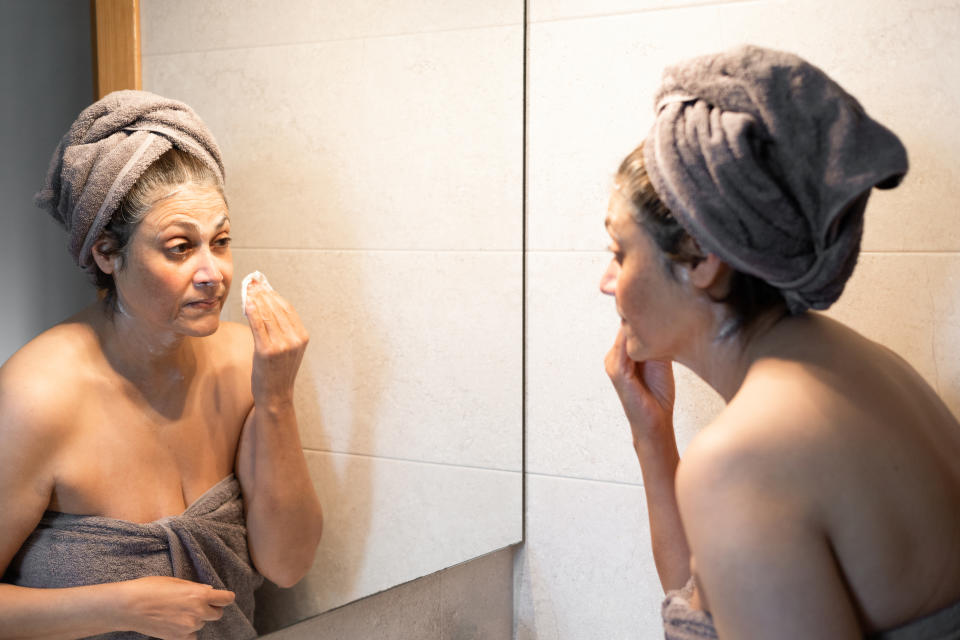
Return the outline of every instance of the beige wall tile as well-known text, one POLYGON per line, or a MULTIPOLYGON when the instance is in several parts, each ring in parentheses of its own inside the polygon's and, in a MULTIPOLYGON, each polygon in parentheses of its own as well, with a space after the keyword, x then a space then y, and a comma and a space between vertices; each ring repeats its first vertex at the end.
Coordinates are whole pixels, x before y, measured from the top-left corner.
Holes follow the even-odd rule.
POLYGON ((733 2, 753 1, 751 0, 578 0, 531 0, 529 4, 529 21, 535 22, 633 13, 680 9, 733 2))
POLYGON ((377 594, 262 637, 271 640, 363 640, 367 639, 388 640, 408 640, 412 638, 423 640, 440 640, 440 574, 434 574, 377 594))
POLYGON ((511 640, 513 623, 513 562, 515 547, 510 547, 440 572, 441 592, 441 611, 442 629, 441 640, 511 640))
POLYGON ((643 491, 640 487, 608 483, 547 477, 531 474, 527 477, 525 544, 515 557, 515 640, 608 640, 615 638, 651 640, 664 638, 660 618, 660 604, 663 596, 652 559, 643 491))
MULTIPOLYGON (((336 252, 235 250, 236 288, 243 274, 256 269, 265 273, 274 287, 297 309, 312 338, 298 378, 297 401, 303 445, 307 448, 520 471, 521 465, 522 374, 521 255, 513 252, 336 252)), ((239 318, 239 291, 235 289, 228 302, 228 317, 239 318)))
POLYGON ((207 0, 199 2, 188 0, 140 0, 144 54, 226 49, 403 34, 515 24, 523 22, 523 2, 519 0, 497 0, 474 3, 452 3, 441 0, 408 0, 404 2, 380 2, 373 0, 338 2, 334 0, 207 0))
POLYGON ((892 349, 906 359, 941 396, 956 416, 960 416, 960 361, 956 356, 960 342, 960 254, 887 254, 862 254, 858 265, 838 303, 829 311, 830 315, 848 324, 870 338, 892 349))
POLYGON ((515 543, 521 540, 521 473, 508 472, 307 451, 307 462, 324 509, 324 533, 313 568, 305 579, 291 589, 282 590, 267 584, 258 594, 258 627, 265 631, 276 629, 369 595, 515 543))
POLYGON ((523 37, 519 26, 364 40, 144 57, 144 88, 183 100, 195 108, 215 133, 224 155, 228 191, 239 246, 257 247, 506 250, 521 249, 523 37))
MULTIPOLYGON (((603 358, 614 342, 619 323, 613 299, 601 294, 598 287, 600 277, 610 258, 609 254, 590 252, 531 252, 527 258, 527 371, 526 470, 530 472, 633 483, 640 483, 640 470, 632 447, 629 427, 615 392, 605 372, 603 358)), ((683 450, 689 441, 723 407, 721 398, 685 368, 675 364, 677 391, 675 419, 679 447, 683 450)))
POLYGON ((531 25, 529 34, 528 175, 528 248, 536 250, 595 250, 602 247, 603 221, 615 171, 624 157, 644 138, 652 121, 652 98, 664 66, 686 56, 713 51, 722 43, 716 25, 720 15, 718 6, 701 8, 538 24, 531 25))

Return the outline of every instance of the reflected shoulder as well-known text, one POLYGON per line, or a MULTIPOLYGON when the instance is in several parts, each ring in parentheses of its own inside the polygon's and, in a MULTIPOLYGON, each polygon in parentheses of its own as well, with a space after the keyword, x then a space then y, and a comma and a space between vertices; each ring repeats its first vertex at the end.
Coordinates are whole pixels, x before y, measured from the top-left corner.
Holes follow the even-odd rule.
POLYGON ((217 367, 234 367, 247 372, 252 365, 252 359, 254 348, 253 338, 250 329, 244 324, 233 322, 221 322, 217 332, 207 340, 211 361, 216 363, 217 367))
POLYGON ((19 350, 0 368, 0 440, 4 445, 0 449, 18 451, 22 454, 35 445, 50 454, 66 437, 66 432, 76 417, 76 408, 90 387, 86 382, 92 374, 89 350, 96 340, 89 328, 73 323, 63 323, 41 334, 19 350))
POLYGON ((215 337, 222 342, 222 346, 246 355, 252 354, 253 348, 253 337, 250 329, 246 324, 228 321, 223 321, 220 325, 215 337))

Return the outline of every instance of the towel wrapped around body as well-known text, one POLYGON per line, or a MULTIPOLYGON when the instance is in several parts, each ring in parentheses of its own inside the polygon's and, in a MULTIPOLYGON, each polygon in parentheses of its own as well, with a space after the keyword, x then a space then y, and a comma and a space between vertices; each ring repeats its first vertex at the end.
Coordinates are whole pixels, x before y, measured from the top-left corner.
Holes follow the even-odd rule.
MULTIPOLYGON (((61 588, 123 581, 149 576, 170 576, 236 592, 235 602, 225 608, 221 620, 209 623, 199 632, 199 640, 244 640, 257 637, 253 626, 254 592, 264 580, 251 565, 247 546, 246 529, 239 483, 232 474, 208 490, 181 514, 142 524, 100 516, 86 516, 47 511, 38 526, 25 542, 9 566, 3 581, 22 586, 38 588, 61 588)), ((101 639, 130 640, 147 637, 135 632, 118 632, 96 636, 101 639)))
MULTIPOLYGON (((717 640, 718 636, 711 616, 709 612, 693 608, 690 603, 695 588, 692 576, 683 588, 668 592, 662 606, 662 615, 666 640, 717 640)), ((953 605, 895 628, 866 636, 867 640, 960 640, 960 601, 953 605)))

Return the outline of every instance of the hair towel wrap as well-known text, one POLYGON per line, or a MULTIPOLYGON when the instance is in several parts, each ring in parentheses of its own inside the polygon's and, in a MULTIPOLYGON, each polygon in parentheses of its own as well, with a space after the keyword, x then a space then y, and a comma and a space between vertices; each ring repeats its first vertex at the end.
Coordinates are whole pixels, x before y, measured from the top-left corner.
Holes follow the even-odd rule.
POLYGON ((856 263, 862 232, 862 214, 871 188, 895 188, 908 169, 906 150, 893 133, 866 115, 859 103, 819 69, 792 54, 751 46, 742 46, 722 53, 694 58, 667 68, 655 97, 656 120, 644 144, 644 161, 653 185, 661 199, 704 250, 715 254, 736 269, 759 277, 781 290, 793 314, 809 308, 824 309, 838 298, 856 263))
POLYGON ((54 152, 44 187, 35 197, 36 204, 50 213, 69 232, 69 249, 79 265, 89 271, 93 265, 91 249, 124 197, 144 171, 165 152, 174 147, 197 157, 213 171, 222 185, 224 174, 220 151, 211 133, 193 110, 184 103, 142 91, 124 90, 111 93, 82 111, 54 152))

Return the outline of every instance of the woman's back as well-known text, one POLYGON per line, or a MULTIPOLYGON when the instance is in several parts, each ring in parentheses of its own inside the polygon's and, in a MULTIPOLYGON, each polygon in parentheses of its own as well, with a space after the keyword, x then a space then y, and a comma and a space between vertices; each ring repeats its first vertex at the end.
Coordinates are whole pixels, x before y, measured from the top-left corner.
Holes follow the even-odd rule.
POLYGON ((960 425, 926 382, 898 355, 818 313, 782 320, 763 340, 762 355, 755 362, 722 419, 724 425, 741 423, 724 437, 756 439, 775 454, 757 464, 760 474, 769 472, 768 464, 785 466, 808 499, 809 513, 797 515, 821 523, 865 631, 870 632, 894 627, 960 600, 960 435, 960 425))

